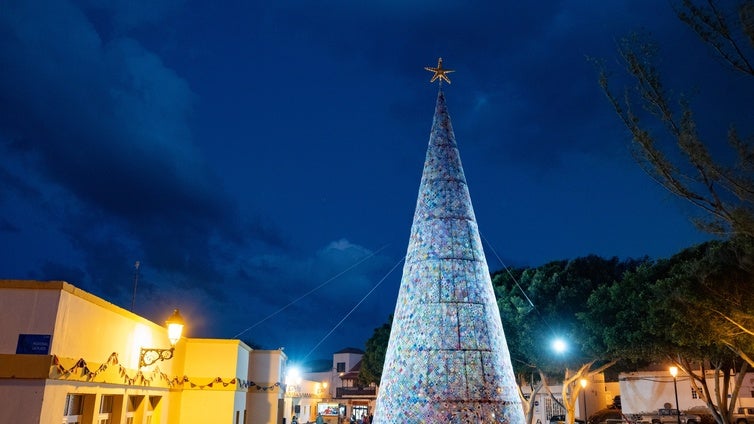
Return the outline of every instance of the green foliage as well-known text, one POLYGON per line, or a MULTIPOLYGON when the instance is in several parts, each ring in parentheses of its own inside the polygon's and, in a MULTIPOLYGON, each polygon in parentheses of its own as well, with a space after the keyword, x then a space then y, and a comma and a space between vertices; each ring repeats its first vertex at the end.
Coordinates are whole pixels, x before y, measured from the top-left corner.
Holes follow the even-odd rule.
POLYGON ((598 326, 585 325, 579 317, 587 309, 586 301, 593 291, 618 279, 627 271, 635 268, 643 261, 631 260, 621 261, 616 258, 605 259, 592 255, 567 261, 554 261, 536 268, 522 268, 494 274, 493 280, 504 329, 515 371, 522 381, 537 369, 553 376, 561 376, 565 368, 575 369, 588 362, 614 359, 605 356, 598 335, 594 333, 598 326), (568 351, 561 355, 556 354, 551 347, 553 340, 558 337, 568 342, 568 351))
POLYGON ((747 248, 743 250, 733 243, 714 241, 686 249, 669 259, 647 262, 611 284, 597 288, 588 299, 588 309, 580 315, 584 320, 595 324, 594 332, 604 343, 605 350, 610 356, 633 360, 662 360, 677 355, 698 360, 704 360, 732 355, 725 343, 730 343, 749 349, 752 337, 747 337, 725 317, 729 317, 748 325, 754 325, 754 274, 741 266, 741 257, 751 255, 747 248))
POLYGON ((727 423, 741 384, 734 379, 743 378, 748 368, 747 358, 754 354, 754 332, 747 330, 754 327, 754 271, 743 264, 751 263, 754 250, 746 240, 739 238, 734 241, 712 241, 683 250, 669 259, 647 262, 610 285, 598 288, 589 298, 587 311, 582 314, 585 321, 595 323, 595 333, 602 339, 608 356, 625 358, 634 362, 676 363, 692 376, 693 382, 718 423, 727 423), (731 398, 715 396, 715 390, 731 394, 731 398), (716 380, 714 389, 707 386, 709 378, 716 380), (712 374, 705 372, 709 366, 712 374))
POLYGON ((375 328, 372 336, 367 340, 358 379, 361 384, 366 386, 373 382, 379 385, 381 377, 389 340, 391 329, 393 316, 391 314, 386 323, 379 327, 375 328))

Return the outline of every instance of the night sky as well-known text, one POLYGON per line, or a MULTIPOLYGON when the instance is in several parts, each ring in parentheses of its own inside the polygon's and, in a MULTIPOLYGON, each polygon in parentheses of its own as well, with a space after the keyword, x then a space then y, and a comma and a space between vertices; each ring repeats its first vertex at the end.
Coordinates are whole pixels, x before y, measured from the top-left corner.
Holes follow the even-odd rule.
POLYGON ((240 338, 271 349, 283 346, 291 359, 322 358, 345 346, 360 347, 394 309, 437 93, 424 66, 435 66, 441 56, 453 82, 443 85, 490 269, 545 263, 594 253, 606 257, 666 257, 709 238, 689 222, 695 211, 652 181, 632 159, 628 134, 597 85, 597 72, 587 57, 603 58, 616 72, 616 87, 623 85, 615 47, 620 38, 640 29, 657 38, 672 87, 693 89, 693 101, 708 108, 704 118, 725 130, 733 120, 722 107, 738 82, 676 17, 669 3, 657 0, 540 2, 462 1, 160 1, 3 1, 0 5, 0 278, 65 280, 126 309, 131 309, 135 261, 141 261, 134 311, 160 323, 178 306, 187 320, 189 337, 240 338))

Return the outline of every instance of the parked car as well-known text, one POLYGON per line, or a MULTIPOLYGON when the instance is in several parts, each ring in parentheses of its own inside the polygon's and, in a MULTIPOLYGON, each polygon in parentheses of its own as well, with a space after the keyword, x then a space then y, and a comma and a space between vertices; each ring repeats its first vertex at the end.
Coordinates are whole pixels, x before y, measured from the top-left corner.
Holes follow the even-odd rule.
POLYGON ((733 422, 737 424, 754 424, 754 408, 748 407, 740 407, 733 415, 733 422))
MULTIPOLYGON (((555 415, 550 418, 550 424, 565 424, 565 415, 555 415)), ((575 421, 576 424, 586 424, 584 420, 576 418, 575 421)))
POLYGON ((640 419, 636 420, 643 423, 660 424, 675 424, 680 421, 681 424, 700 424, 701 420, 699 416, 682 412, 679 413, 677 409, 671 408, 660 408, 656 414, 642 414, 640 419))
POLYGON ((588 422, 590 424, 631 424, 634 422, 624 415, 620 409, 614 408, 609 408, 607 409, 603 409, 596 412, 589 417, 588 422))

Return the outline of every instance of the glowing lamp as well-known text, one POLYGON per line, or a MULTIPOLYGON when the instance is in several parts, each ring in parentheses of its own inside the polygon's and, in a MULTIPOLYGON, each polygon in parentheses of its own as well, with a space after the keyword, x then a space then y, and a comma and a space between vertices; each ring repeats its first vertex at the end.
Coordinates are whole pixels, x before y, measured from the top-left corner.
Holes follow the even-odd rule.
POLYGON ((172 346, 175 346, 178 341, 181 337, 184 325, 184 320, 180 314, 178 309, 174 309, 172 314, 166 322, 167 326, 168 333, 168 337, 170 341, 172 346))
POLYGON ((669 369, 669 371, 672 377, 677 377, 678 373, 678 368, 675 366, 671 366, 669 369))
POLYGON ((181 337, 184 325, 184 321, 177 308, 173 312, 166 322, 168 335, 171 345, 170 349, 152 348, 141 348, 140 353, 139 364, 139 368, 151 365, 157 362, 172 359, 174 354, 175 346, 178 341, 181 337))
POLYGON ((556 353, 560 354, 564 353, 567 349, 567 345, 565 341, 563 339, 560 338, 556 339, 552 342, 552 347, 556 353))
POLYGON ((670 373, 673 378, 675 398, 676 410, 677 420, 677 424, 681 424, 681 420, 680 413, 678 398, 677 383, 678 367, 674 366, 672 366, 668 369, 670 373))

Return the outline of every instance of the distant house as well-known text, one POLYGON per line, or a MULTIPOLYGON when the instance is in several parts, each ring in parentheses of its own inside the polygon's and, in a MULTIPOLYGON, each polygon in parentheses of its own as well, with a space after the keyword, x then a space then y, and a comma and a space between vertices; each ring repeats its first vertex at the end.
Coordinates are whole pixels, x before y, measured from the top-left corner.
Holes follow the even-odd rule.
MULTIPOLYGON (((692 384, 689 376, 681 371, 676 378, 675 386, 672 377, 667 369, 620 373, 619 379, 622 409, 625 414, 639 414, 656 411, 663 407, 665 403, 670 403, 675 409, 675 395, 677 390, 678 400, 678 407, 681 411, 696 410, 705 411, 706 405, 692 384)), ((738 406, 754 406, 754 373, 749 373, 744 379, 743 384, 739 391, 738 406)), ((708 387, 714 388, 713 374, 710 370, 707 377, 708 387)))
POLYGON ((332 357, 332 362, 323 366, 319 369, 310 369, 303 373, 305 379, 327 383, 329 390, 329 399, 322 402, 331 405, 337 405, 341 418, 355 417, 358 421, 362 416, 373 414, 377 393, 377 388, 374 384, 364 387, 358 383, 358 376, 364 351, 358 348, 348 347, 334 353, 332 357))
MULTIPOLYGON (((619 388, 617 383, 605 382, 604 374, 596 374, 589 378, 576 403, 575 418, 586 420, 590 415, 599 410, 604 409, 613 402, 613 398, 620 393, 618 393, 619 388)), ((564 415, 566 411, 557 403, 562 401, 562 385, 554 385, 550 386, 551 395, 545 390, 540 390, 537 394, 535 399, 534 416, 533 423, 537 423, 548 424, 553 416, 564 415)), ((521 390, 528 399, 531 395, 531 386, 525 385, 521 390)))

